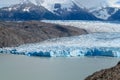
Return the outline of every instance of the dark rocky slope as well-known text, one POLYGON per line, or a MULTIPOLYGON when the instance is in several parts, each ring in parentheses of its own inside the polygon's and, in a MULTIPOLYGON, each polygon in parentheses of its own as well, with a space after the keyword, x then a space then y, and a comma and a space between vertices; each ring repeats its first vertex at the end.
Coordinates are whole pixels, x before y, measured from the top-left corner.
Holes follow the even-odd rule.
POLYGON ((51 24, 38 21, 25 21, 23 22, 0 22, 0 47, 4 47, 17 46, 21 44, 28 43, 38 42, 49 39, 54 38, 62 37, 73 36, 82 34, 86 34, 87 32, 85 30, 69 26, 58 25, 56 24, 51 24))
POLYGON ((120 80, 120 61, 116 66, 108 69, 105 69, 95 73, 92 75, 86 78, 85 80, 120 80))

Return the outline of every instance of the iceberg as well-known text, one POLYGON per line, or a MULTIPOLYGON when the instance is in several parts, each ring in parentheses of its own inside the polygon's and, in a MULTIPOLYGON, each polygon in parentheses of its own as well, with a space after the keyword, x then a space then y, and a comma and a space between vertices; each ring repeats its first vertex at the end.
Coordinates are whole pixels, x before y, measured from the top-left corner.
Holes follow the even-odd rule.
POLYGON ((45 57, 71 57, 88 56, 99 56, 116 57, 120 57, 120 37, 119 32, 113 32, 111 33, 92 33, 78 36, 70 37, 59 38, 51 39, 38 43, 30 44, 26 44, 16 47, 12 47, 2 48, 0 49, 0 53, 6 53, 22 55, 32 56, 45 57))

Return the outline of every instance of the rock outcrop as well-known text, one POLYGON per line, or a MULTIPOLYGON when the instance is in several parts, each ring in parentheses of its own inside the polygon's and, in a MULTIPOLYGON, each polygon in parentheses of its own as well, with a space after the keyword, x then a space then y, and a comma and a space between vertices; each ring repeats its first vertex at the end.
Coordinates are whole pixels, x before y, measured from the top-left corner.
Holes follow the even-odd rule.
POLYGON ((98 72, 96 72, 90 76, 85 79, 86 80, 120 80, 120 62, 117 62, 119 63, 115 66, 111 68, 102 70, 98 72))

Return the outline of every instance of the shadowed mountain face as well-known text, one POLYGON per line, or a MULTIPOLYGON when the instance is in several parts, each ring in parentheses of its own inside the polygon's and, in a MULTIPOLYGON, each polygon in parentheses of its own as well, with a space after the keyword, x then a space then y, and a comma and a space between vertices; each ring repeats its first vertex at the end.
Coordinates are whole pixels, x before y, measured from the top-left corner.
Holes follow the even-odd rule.
POLYGON ((108 69, 105 69, 95 73, 92 75, 86 78, 85 80, 120 80, 120 61, 116 66, 108 69))
POLYGON ((64 26, 60 25, 52 24, 36 21, 27 21, 25 22, 0 22, 0 47, 16 46, 20 45, 21 44, 29 43, 38 42, 49 39, 54 38, 62 37, 73 36, 83 34, 87 34, 87 32, 85 30, 69 26, 64 26))

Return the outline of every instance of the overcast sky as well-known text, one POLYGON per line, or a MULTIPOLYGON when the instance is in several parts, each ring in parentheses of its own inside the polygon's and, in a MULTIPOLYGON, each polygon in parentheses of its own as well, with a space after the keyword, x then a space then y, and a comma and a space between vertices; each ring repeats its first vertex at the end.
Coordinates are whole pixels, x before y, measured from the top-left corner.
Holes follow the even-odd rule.
MULTIPOLYGON (((75 0, 84 6, 88 7, 92 7, 101 5, 102 4, 109 3, 109 5, 117 7, 120 7, 120 0, 75 0)), ((20 2, 20 0, 0 0, 0 7, 7 6, 12 5, 10 4, 15 4, 20 2)), ((33 1, 35 0, 30 0, 33 1)), ((61 1, 63 0, 59 0, 61 1)))

